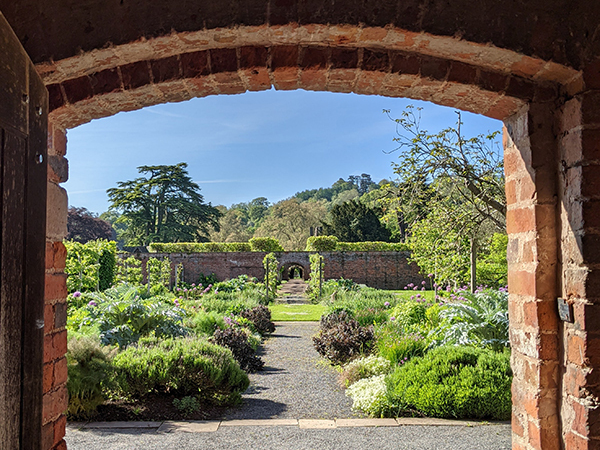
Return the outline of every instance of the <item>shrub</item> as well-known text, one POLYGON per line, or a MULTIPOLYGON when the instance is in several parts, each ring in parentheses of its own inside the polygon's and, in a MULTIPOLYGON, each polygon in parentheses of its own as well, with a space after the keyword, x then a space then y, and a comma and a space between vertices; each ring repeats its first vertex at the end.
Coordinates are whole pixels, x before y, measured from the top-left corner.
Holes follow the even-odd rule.
POLYGON ((390 371, 391 367, 390 361, 384 358, 373 355, 356 359, 347 364, 340 375, 340 383, 344 388, 352 385, 358 381, 363 379, 386 374, 390 371))
MULTIPOLYGON (((372 346, 373 340, 373 327, 362 327, 355 319, 348 319, 321 329, 318 335, 313 337, 313 342, 316 349, 322 356, 328 359, 335 364, 344 364, 356 357, 362 354, 368 354, 372 346)), ((339 314, 337 319, 331 319, 325 318, 325 321, 332 321, 339 320, 339 314)))
POLYGON ((232 242, 228 243, 210 242, 203 243, 151 243, 148 248, 150 252, 159 253, 193 253, 216 252, 247 252, 251 251, 251 245, 246 242, 232 242))
POLYGON ((259 305, 251 309, 247 309, 241 312, 241 316, 251 321, 253 325, 255 330, 262 335, 266 335, 275 331, 275 324, 271 320, 271 312, 267 307, 263 305, 259 305))
POLYGON ((334 309, 344 309, 352 312, 354 318, 363 326, 384 323, 387 319, 391 309, 395 305, 398 300, 393 294, 387 292, 365 287, 349 290, 337 290, 333 300, 327 301, 330 311, 334 309))
POLYGON ((320 320, 320 326, 321 330, 326 330, 335 327, 341 323, 348 322, 354 319, 354 316, 352 312, 346 309, 334 309, 334 310, 322 316, 320 320))
POLYGON ((378 354, 382 357, 390 361, 394 366, 402 364, 414 357, 423 356, 429 344, 423 335, 417 332, 405 332, 404 327, 394 321, 391 321, 379 327, 376 332, 376 345, 378 354))
POLYGON ((390 313, 390 317, 394 317, 396 323, 407 329, 408 329, 415 325, 425 325, 427 321, 427 316, 426 312, 428 307, 425 303, 410 300, 406 300, 399 303, 390 313))
POLYGON ((186 415, 191 415, 200 410, 201 406, 197 398, 193 396, 186 396, 180 399, 175 398, 173 401, 173 405, 181 412, 186 415))
POLYGON ((252 251, 259 252, 269 252, 267 253, 276 252, 283 252, 284 250, 280 243, 277 239, 269 237, 254 237, 249 240, 252 251))
POLYGON ((128 397, 141 397, 151 393, 168 393, 184 396, 199 396, 203 399, 212 401, 218 404, 232 404, 240 401, 242 392, 250 385, 247 375, 239 366, 230 350, 201 339, 181 338, 158 340, 152 345, 131 346, 117 355, 113 361, 116 372, 116 379, 119 393, 128 397))
POLYGON ((215 274, 214 273, 208 274, 210 275, 205 275, 202 273, 200 273, 198 281, 198 285, 199 284, 203 286, 213 285, 219 282, 219 281, 215 274))
POLYGON ((352 408, 356 410, 360 410, 372 416, 378 417, 383 415, 384 411, 388 409, 387 388, 384 374, 373 377, 362 379, 351 385, 346 391, 346 395, 350 396, 353 400, 352 408))
POLYGON ((510 368, 508 352, 498 353, 489 350, 470 347, 439 347, 431 351, 421 358, 415 358, 403 366, 396 369, 388 378, 388 399, 390 406, 389 414, 396 415, 405 410, 416 410, 428 416, 444 418, 461 418, 507 420, 511 413, 511 389, 512 373, 510 368))
POLYGON ((121 255, 117 261, 117 269, 115 281, 133 285, 141 285, 143 281, 143 276, 141 266, 141 261, 133 256, 125 257, 121 255))
POLYGON ((69 395, 69 400, 67 413, 70 418, 77 419, 86 419, 93 416, 98 406, 103 403, 105 390, 108 386, 112 371, 111 361, 112 353, 109 349, 102 347, 95 337, 88 336, 69 339, 67 354, 68 374, 67 388, 69 395))
POLYGON ((234 357, 242 369, 251 373, 263 369, 264 363, 259 357, 255 355, 255 350, 249 342, 247 334, 241 329, 234 327, 229 327, 222 330, 216 330, 211 340, 213 343, 230 349, 234 357))
POLYGON ((338 242, 335 250, 338 251, 409 251, 410 247, 406 244, 402 243, 393 243, 377 241, 366 241, 362 242, 338 242))
POLYGON ((67 252, 65 271, 69 276, 67 279, 67 287, 69 292, 83 292, 101 290, 108 288, 112 283, 114 278, 116 247, 116 242, 99 239, 82 244, 75 241, 64 241, 67 252))
POLYGON ((185 321, 185 326, 193 331, 194 333, 207 335, 208 337, 212 336, 217 329, 223 329, 226 327, 223 315, 215 312, 198 311, 185 321))
POLYGON ((315 251, 319 252, 322 251, 324 252, 335 251, 338 243, 338 238, 335 236, 312 236, 307 239, 307 243, 305 251, 315 251))

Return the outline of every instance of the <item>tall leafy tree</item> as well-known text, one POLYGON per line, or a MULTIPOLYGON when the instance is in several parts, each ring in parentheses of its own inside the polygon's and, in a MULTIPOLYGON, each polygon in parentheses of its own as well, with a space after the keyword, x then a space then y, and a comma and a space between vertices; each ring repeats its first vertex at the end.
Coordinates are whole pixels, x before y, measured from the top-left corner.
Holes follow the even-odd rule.
POLYGON ((329 214, 328 222, 324 222, 324 233, 335 236, 341 241, 346 242, 377 241, 388 241, 390 238, 390 233, 381 223, 378 215, 376 211, 368 207, 360 201, 354 200, 333 206, 329 214))
POLYGON ((118 187, 107 190, 108 196, 111 203, 110 209, 120 212, 129 225, 122 236, 128 245, 146 245, 153 242, 202 242, 208 240, 207 235, 211 227, 218 230, 221 213, 210 204, 205 204, 198 185, 188 176, 186 162, 173 165, 143 166, 138 167, 139 173, 145 175, 136 179, 118 183, 118 187))
POLYGON ((411 226, 408 239, 413 245, 413 258, 423 267, 435 262, 434 267, 427 269, 446 281, 463 282, 470 278, 472 290, 476 283, 476 265, 478 248, 483 248, 495 232, 505 233, 506 202, 504 187, 503 158, 497 140, 498 132, 468 138, 463 135, 461 116, 458 112, 456 125, 432 134, 420 127, 420 108, 407 107, 399 119, 392 119, 396 124, 396 136, 393 140, 398 144, 399 160, 393 167, 399 176, 398 205, 403 214, 408 213, 407 205, 421 205, 425 199, 426 207, 412 210, 418 214, 411 226), (433 250, 447 254, 435 256, 429 253, 433 250), (461 254, 452 256, 447 252, 457 252, 461 254))

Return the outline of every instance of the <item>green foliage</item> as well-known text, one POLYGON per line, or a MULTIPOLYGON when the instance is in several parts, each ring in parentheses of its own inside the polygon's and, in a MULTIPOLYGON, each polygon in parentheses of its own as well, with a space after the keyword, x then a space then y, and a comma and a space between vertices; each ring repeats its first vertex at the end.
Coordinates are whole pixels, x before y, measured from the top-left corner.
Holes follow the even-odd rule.
POLYGON ((247 252, 252 251, 251 244, 247 242, 204 242, 200 243, 190 242, 181 242, 177 243, 153 243, 148 246, 149 252, 164 253, 194 253, 217 252, 247 252))
POLYGON ((390 361, 379 356, 373 355, 368 356, 355 359, 343 367, 343 371, 340 375, 340 384, 344 387, 348 387, 362 379, 369 378, 375 376, 387 374, 391 369, 390 361))
POLYGON ((254 237, 249 240, 252 251, 267 252, 280 252, 284 251, 278 239, 270 237, 254 237))
POLYGON ((200 310, 195 313, 185 321, 185 326, 196 334, 199 335, 205 335, 208 337, 212 336, 217 329, 224 329, 226 325, 224 319, 223 314, 214 311, 210 312, 200 310))
POLYGON ((489 347, 497 351, 509 346, 508 292, 504 291, 488 289, 472 294, 463 292, 456 302, 445 304, 440 313, 443 322, 437 334, 438 344, 443 345, 451 344, 458 345, 473 345, 481 347, 489 347))
POLYGON ((149 258, 146 264, 148 290, 153 292, 166 290, 170 287, 171 271, 171 261, 167 258, 160 260, 156 258, 149 258))
POLYGON ((87 419, 94 415, 97 408, 105 399, 105 390, 110 387, 110 378, 112 374, 111 358, 114 352, 107 348, 101 346, 95 337, 85 336, 86 337, 71 338, 68 343, 67 357, 68 371, 68 378, 67 387, 69 395, 69 401, 67 413, 70 419, 87 419))
POLYGON ((510 367, 508 352, 498 353, 488 350, 466 347, 442 347, 432 350, 421 358, 415 358, 395 370, 387 379, 388 393, 388 403, 387 414, 393 416, 400 414, 404 411, 418 411, 430 417, 508 420, 511 413, 511 389, 512 373, 510 367))
POLYGON ((317 253, 314 253, 309 256, 310 266, 310 274, 308 282, 308 287, 306 291, 306 295, 313 301, 317 301, 320 300, 320 296, 321 294, 320 289, 323 283, 324 260, 323 256, 317 253))
POLYGON ((119 393, 128 397, 141 397, 151 393, 168 393, 185 396, 198 396, 203 399, 212 401, 218 404, 232 404, 240 401, 242 392, 249 386, 249 380, 246 374, 235 361, 230 350, 210 343, 202 339, 181 338, 160 340, 153 345, 145 345, 131 346, 115 356, 113 362, 116 372, 116 380, 119 393))
POLYGON ((111 203, 110 210, 122 212, 122 219, 127 221, 128 227, 120 236, 130 245, 146 245, 153 242, 189 242, 206 241, 209 228, 219 229, 218 223, 221 213, 209 204, 205 204, 198 185, 188 175, 186 162, 174 165, 144 166, 137 167, 140 174, 150 174, 136 179, 118 183, 118 187, 106 190, 111 203))
POLYGON ((335 280, 328 280, 325 292, 330 293, 331 285, 336 286, 333 294, 324 302, 328 307, 328 311, 332 312, 336 310, 345 310, 351 312, 353 318, 359 322, 361 326, 375 325, 385 322, 388 318, 390 312, 390 308, 393 308, 398 300, 396 296, 392 293, 371 288, 364 287, 358 288, 357 286, 351 289, 344 289, 337 283, 331 283, 335 280))
POLYGON ((335 250, 338 251, 398 251, 409 251, 410 247, 406 244, 402 243, 397 243, 374 241, 366 241, 364 242, 338 242, 335 250))
POLYGON ((335 251, 338 244, 338 238, 335 236, 312 236, 307 239, 307 243, 305 251, 321 251, 326 252, 331 251, 335 251))
POLYGON ((429 343, 424 336, 418 332, 408 332, 399 324, 392 321, 379 326, 376 331, 376 343, 377 353, 382 357, 389 361, 395 366, 406 363, 411 358, 424 355, 429 343))
POLYGON ((388 241, 390 238, 390 233, 380 222, 377 212, 358 201, 349 201, 341 204, 334 205, 330 211, 328 222, 324 224, 324 229, 326 234, 336 236, 340 241, 349 242, 372 241, 388 241))
POLYGON ((263 266, 265 270, 265 281, 266 292, 267 302, 275 298, 277 294, 277 288, 279 284, 279 276, 278 261, 273 253, 268 253, 263 260, 263 266))
POLYGON ((67 251, 67 255, 65 271, 69 276, 67 280, 67 288, 69 292, 85 292, 105 289, 111 286, 114 278, 116 247, 116 242, 99 239, 82 244, 75 241, 63 241, 67 251))
POLYGON ((196 396, 186 396, 180 399, 175 398, 173 401, 173 405, 181 412, 186 415, 191 415, 197 412, 202 408, 196 396))
POLYGON ((126 285, 120 285, 114 288, 109 289, 103 293, 88 294, 94 304, 87 307, 90 316, 82 325, 93 323, 99 328, 101 342, 105 345, 118 345, 122 348, 138 341, 140 337, 152 334, 159 338, 165 338, 185 335, 187 331, 181 326, 186 312, 180 308, 166 304, 154 298, 147 300, 141 299, 137 288, 126 285))
POLYGON ((503 233, 494 233, 488 243, 481 250, 477 264, 477 280, 480 285, 486 285, 492 287, 502 287, 507 285, 507 275, 508 271, 507 262, 507 252, 508 236, 503 233))
POLYGON ((120 257, 117 261, 117 270, 115 282, 124 283, 131 285, 141 285, 143 281, 143 277, 141 265, 142 265, 141 261, 133 256, 126 257, 128 258, 120 257))

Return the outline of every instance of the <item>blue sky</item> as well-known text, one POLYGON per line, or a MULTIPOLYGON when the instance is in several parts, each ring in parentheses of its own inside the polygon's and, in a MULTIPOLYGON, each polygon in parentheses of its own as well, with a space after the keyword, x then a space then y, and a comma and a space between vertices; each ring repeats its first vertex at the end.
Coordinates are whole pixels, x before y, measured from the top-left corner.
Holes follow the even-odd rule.
MULTIPOLYGON (((108 209, 107 189, 116 186, 117 182, 133 179, 139 175, 136 168, 141 165, 174 164, 187 161, 189 174, 200 186, 206 202, 228 206, 263 196, 274 202, 287 198, 302 190, 329 186, 339 178, 368 172, 375 181, 394 177, 391 165, 398 155, 385 153, 394 149, 395 126, 382 111, 387 108, 397 118, 407 105, 423 106, 421 126, 432 132, 454 124, 457 116, 453 109, 407 99, 320 92, 271 90, 226 96, 215 96, 191 100, 187 102, 164 104, 93 121, 68 131, 69 181, 64 185, 69 194, 69 204, 100 213, 108 209)), ((465 112, 463 118, 465 135, 473 135, 501 129, 501 122, 465 112)))

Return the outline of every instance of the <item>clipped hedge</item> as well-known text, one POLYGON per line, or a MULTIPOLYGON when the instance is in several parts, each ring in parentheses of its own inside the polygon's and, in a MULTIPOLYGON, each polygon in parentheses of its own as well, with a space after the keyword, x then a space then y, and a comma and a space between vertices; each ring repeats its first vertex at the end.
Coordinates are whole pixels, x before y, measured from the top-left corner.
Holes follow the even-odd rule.
POLYGON ((230 350, 202 339, 180 338, 178 339, 168 339, 157 341, 155 345, 145 345, 131 346, 114 357, 113 363, 116 373, 116 383, 121 394, 127 397, 139 397, 152 393, 172 393, 181 396, 196 395, 219 404, 232 404, 241 401, 241 393, 245 391, 249 385, 248 376, 234 359, 230 350))
POLYGON ((285 250, 283 248, 277 239, 269 237, 254 237, 249 240, 252 251, 267 252, 281 252, 285 250))
POLYGON ((148 246, 149 251, 155 253, 193 253, 216 252, 248 252, 252 251, 251 243, 245 242, 233 242, 229 243, 211 242, 204 243, 153 243, 148 246))
POLYGON ((337 246, 339 242, 337 237, 333 236, 312 236, 307 239, 307 243, 305 251, 335 251, 337 246))
POLYGON ((337 237, 333 236, 312 236, 307 239, 307 245, 305 251, 329 252, 332 251, 409 251, 410 249, 408 245, 403 243, 393 243, 376 241, 354 242, 339 242, 337 237))
POLYGON ((402 243, 393 243, 377 241, 367 241, 363 242, 338 242, 335 250, 338 251, 410 251, 408 244, 402 243))

